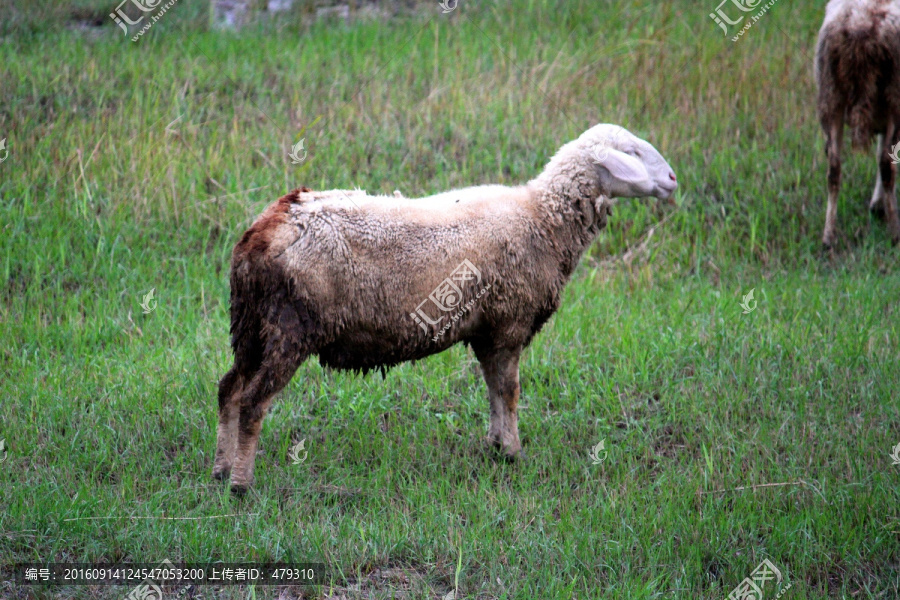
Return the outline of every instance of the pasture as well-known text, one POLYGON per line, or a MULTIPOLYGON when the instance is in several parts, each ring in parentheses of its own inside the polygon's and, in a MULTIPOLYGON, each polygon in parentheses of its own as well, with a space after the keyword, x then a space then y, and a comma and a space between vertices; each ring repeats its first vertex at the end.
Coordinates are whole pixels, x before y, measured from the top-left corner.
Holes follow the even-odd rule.
POLYGON ((767 558, 784 577, 763 587, 766 600, 893 599, 900 597, 900 466, 890 456, 900 439, 900 253, 867 208, 875 176, 873 153, 846 155, 837 245, 823 252, 826 159, 814 107, 813 52, 823 7, 794 0, 778 1, 734 43, 710 17, 714 2, 465 0, 445 15, 436 2, 365 5, 352 18, 314 16, 303 1, 288 13, 262 14, 237 33, 211 28, 207 1, 179 0, 135 43, 110 18, 113 1, 14 0, 0 6, 0 135, 9 153, 0 165, 0 440, 0 598, 125 598, 128 587, 29 586, 13 583, 13 564, 37 562, 322 562, 329 566, 329 582, 321 587, 202 586, 166 588, 166 598, 447 598, 496 599, 724 599, 767 558), (230 365, 228 266, 233 245, 264 207, 295 187, 353 189, 414 197, 481 183, 521 184, 536 176, 559 147, 599 121, 621 124, 659 148, 679 177, 676 203, 623 200, 571 279, 560 309, 522 356, 519 428, 527 460, 507 464, 484 444, 489 415, 486 389, 472 352, 463 347, 368 377, 324 370, 313 358, 301 367, 264 421, 254 487, 240 500, 210 476, 215 448, 216 383, 230 365), (304 159, 295 165, 288 154, 302 138, 304 159), (289 456, 302 440, 301 461, 289 456))

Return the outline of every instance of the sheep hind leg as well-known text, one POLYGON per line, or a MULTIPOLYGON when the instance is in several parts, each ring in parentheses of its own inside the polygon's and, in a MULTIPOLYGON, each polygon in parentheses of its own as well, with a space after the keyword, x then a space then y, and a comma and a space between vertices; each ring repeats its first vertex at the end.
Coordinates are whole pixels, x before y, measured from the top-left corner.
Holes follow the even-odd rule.
POLYGON ((828 127, 826 131, 827 135, 826 150, 829 162, 828 171, 828 196, 824 231, 823 236, 823 246, 827 249, 832 248, 835 240, 835 231, 837 215, 837 203, 840 189, 841 175, 841 150, 843 134, 843 121, 839 119, 828 127))
POLYGON ((229 477, 234 460, 237 443, 237 431, 239 412, 239 399, 246 381, 236 365, 224 375, 219 383, 218 402, 219 406, 218 413, 217 442, 212 476, 216 479, 224 480, 229 477))
POLYGON ((884 215, 888 228, 888 233, 893 244, 900 242, 900 218, 898 212, 895 191, 895 186, 897 171, 897 166, 893 161, 890 155, 890 148, 897 143, 897 139, 900 134, 896 124, 891 121, 888 125, 884 137, 884 143, 879 146, 879 179, 882 187, 881 202, 884 211, 884 215))
POLYGON ((230 484, 231 492, 240 497, 252 486, 255 460, 262 423, 275 395, 285 387, 305 357, 276 355, 265 360, 259 369, 241 393, 240 397, 235 458, 231 474, 230 484))
POLYGON ((502 349, 489 351, 482 354, 475 353, 479 360, 488 389, 490 405, 490 427, 487 439, 493 446, 499 448, 506 457, 511 459, 524 457, 517 427, 517 408, 520 391, 518 362, 521 349, 502 349))

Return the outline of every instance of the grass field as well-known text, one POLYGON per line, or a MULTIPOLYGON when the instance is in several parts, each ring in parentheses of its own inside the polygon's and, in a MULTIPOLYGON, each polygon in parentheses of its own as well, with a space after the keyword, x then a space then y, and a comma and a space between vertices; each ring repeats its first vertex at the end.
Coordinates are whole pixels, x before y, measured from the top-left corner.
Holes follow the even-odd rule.
POLYGON ((317 588, 245 586, 181 588, 166 598, 444 598, 451 590, 468 599, 723 599, 766 558, 785 575, 763 587, 765 599, 900 598, 900 468, 889 455, 900 440, 900 267, 883 225, 865 210, 876 172, 872 156, 854 155, 846 162, 836 250, 820 250, 825 204, 824 144, 815 115, 812 52, 823 9, 811 2, 781 0, 735 43, 709 17, 714 2, 464 0, 448 15, 432 1, 376 18, 309 20, 300 10, 275 18, 265 15, 236 34, 210 29, 206 2, 180 0, 136 43, 109 19, 114 1, 12 2, 0 6, 0 132, 10 154, 0 166, 0 399, 0 436, 6 448, 0 479, 0 598, 124 598, 129 588, 23 586, 11 583, 14 562, 327 562, 331 584, 317 588), (622 202, 567 288, 561 309, 523 355, 520 429, 528 460, 507 465, 484 448, 489 406, 476 360, 464 347, 367 378, 304 364, 264 422, 254 490, 239 502, 211 478, 217 381, 229 366, 228 270, 231 247, 262 208, 293 187, 350 188, 415 196, 481 183, 519 184, 538 174, 555 150, 596 122, 618 122, 657 146, 680 177, 676 206, 642 200, 622 202), (286 152, 302 138, 309 157, 292 165, 286 152), (295 466, 287 454, 302 439, 309 457, 295 466), (587 452, 602 440, 606 459, 594 465, 587 452), (739 303, 752 288, 757 308, 745 315, 739 303), (141 299, 153 288, 157 306, 144 315, 141 299))

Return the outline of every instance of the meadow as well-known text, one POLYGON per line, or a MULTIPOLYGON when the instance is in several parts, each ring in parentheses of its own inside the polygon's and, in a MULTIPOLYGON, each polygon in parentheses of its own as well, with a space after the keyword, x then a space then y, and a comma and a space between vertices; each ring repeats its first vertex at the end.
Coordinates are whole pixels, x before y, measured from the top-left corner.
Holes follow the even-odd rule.
POLYGON ((14 564, 30 562, 320 562, 329 565, 329 583, 320 587, 198 586, 166 590, 166 598, 447 598, 496 599, 725 599, 766 558, 784 577, 763 587, 766 600, 893 599, 900 597, 900 466, 890 456, 900 441, 900 254, 867 207, 875 176, 874 152, 851 155, 845 163, 837 247, 822 251, 826 162, 815 107, 812 59, 823 8, 818 3, 780 0, 734 43, 710 18, 713 2, 610 0, 463 0, 446 15, 435 2, 384 4, 349 18, 312 18, 307 2, 276 16, 264 13, 237 33, 211 28, 207 1, 180 0, 135 43, 109 17, 112 1, 11 0, 0 7, 0 134, 9 153, 0 165, 0 440, 0 598, 124 598, 127 587, 29 586, 13 583, 14 564), (520 430, 527 460, 506 464, 487 449, 488 396, 474 357, 465 347, 368 377, 324 370, 312 359, 302 366, 264 421, 254 487, 241 501, 212 479, 217 382, 230 365, 228 268, 232 246, 264 207, 294 187, 349 188, 414 197, 481 183, 519 184, 537 175, 557 148, 597 122, 619 123, 657 146, 679 176, 675 204, 644 200, 621 201, 566 290, 561 308, 522 356, 520 430), (302 139, 306 158, 293 165, 287 153, 302 139), (288 453, 301 440, 308 455, 296 465, 288 453), (588 454, 603 441, 599 462, 588 454))

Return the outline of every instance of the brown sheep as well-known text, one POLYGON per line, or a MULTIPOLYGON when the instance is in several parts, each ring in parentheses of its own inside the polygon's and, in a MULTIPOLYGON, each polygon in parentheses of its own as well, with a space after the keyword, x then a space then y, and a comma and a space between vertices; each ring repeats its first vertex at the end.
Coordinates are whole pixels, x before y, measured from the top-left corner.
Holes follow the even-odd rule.
POLYGON ((242 494, 250 486, 261 423, 274 395, 287 384, 300 364, 315 354, 324 366, 365 372, 423 358, 462 342, 470 346, 481 365, 489 393, 491 422, 488 439, 511 458, 521 453, 517 424, 520 354, 559 305, 561 292, 584 252, 605 225, 612 198, 651 196, 668 199, 677 187, 674 172, 652 145, 614 125, 597 125, 560 149, 540 176, 521 187, 483 186, 458 190, 419 199, 367 195, 363 192, 295 190, 268 207, 233 248, 231 277, 231 327, 234 364, 219 384, 219 420, 213 477, 230 480, 233 493, 242 494))
POLYGON ((834 241, 841 173, 841 148, 845 120, 851 129, 853 146, 858 149, 866 148, 873 137, 878 136, 878 175, 869 210, 885 217, 892 243, 900 242, 900 228, 894 191, 897 168, 890 154, 900 141, 900 3, 896 0, 832 0, 827 4, 825 19, 819 34, 815 62, 819 118, 826 137, 826 153, 828 157, 828 199, 823 241, 825 247, 831 247, 834 241))

